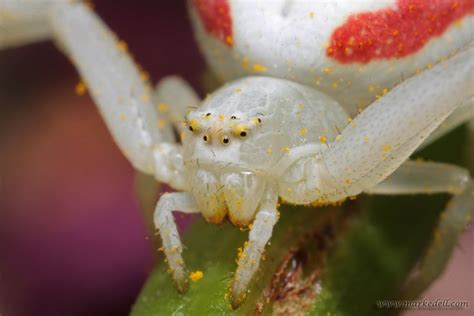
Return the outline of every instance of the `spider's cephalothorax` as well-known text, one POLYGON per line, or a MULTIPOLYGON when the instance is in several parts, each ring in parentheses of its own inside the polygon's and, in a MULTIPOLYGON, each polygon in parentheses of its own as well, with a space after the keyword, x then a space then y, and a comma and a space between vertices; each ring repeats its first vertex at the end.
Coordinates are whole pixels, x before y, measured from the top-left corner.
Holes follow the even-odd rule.
POLYGON ((184 150, 183 157, 192 192, 199 206, 200 211, 208 221, 215 223, 221 222, 227 212, 233 224, 240 226, 246 226, 252 222, 266 186, 276 183, 280 196, 291 200, 292 193, 291 176, 282 173, 291 163, 291 153, 296 148, 317 154, 328 146, 320 140, 332 141, 345 126, 348 116, 336 102, 319 92, 285 80, 259 77, 251 77, 227 85, 206 99, 200 107, 187 115, 187 125, 190 132, 183 139, 184 150))
MULTIPOLYGON (((234 225, 250 227, 249 238, 239 259, 232 287, 232 306, 241 305, 278 217, 278 200, 295 204, 322 204, 340 201, 363 192, 380 194, 435 193, 445 192, 456 195, 447 210, 458 215, 455 221, 443 218, 445 226, 461 227, 474 207, 474 184, 467 170, 453 165, 408 160, 411 154, 456 126, 474 118, 474 49, 473 16, 474 0, 436 2, 395 0, 381 1, 279 1, 189 0, 191 13, 199 43, 211 66, 220 77, 228 80, 249 75, 266 75, 261 77, 245 77, 223 87, 202 102, 188 85, 176 77, 162 79, 153 95, 120 41, 87 6, 77 1, 22 1, 0 0, 0 49, 47 38, 54 39, 79 70, 117 144, 135 168, 182 192, 163 194, 157 205, 154 220, 159 231, 172 276, 179 291, 184 292, 188 285, 188 275, 181 255, 183 250, 172 212, 201 213, 210 223, 220 223, 227 215, 234 225), (182 144, 175 142, 170 122, 181 135, 182 144)), ((445 254, 441 246, 432 248, 432 256, 445 254)))

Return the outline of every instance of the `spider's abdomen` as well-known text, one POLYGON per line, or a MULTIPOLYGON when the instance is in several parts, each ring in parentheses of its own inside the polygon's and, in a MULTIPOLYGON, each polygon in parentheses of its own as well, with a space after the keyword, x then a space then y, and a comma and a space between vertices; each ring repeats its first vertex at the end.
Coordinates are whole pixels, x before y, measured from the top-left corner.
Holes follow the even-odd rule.
POLYGON ((222 0, 218 1, 196 0, 191 2, 191 11, 198 40, 208 62, 221 79, 226 81, 251 74, 279 77, 309 85, 335 98, 353 115, 384 94, 396 84, 420 71, 431 67, 474 39, 474 0, 440 0, 432 1, 418 0, 358 1, 271 1, 222 0))

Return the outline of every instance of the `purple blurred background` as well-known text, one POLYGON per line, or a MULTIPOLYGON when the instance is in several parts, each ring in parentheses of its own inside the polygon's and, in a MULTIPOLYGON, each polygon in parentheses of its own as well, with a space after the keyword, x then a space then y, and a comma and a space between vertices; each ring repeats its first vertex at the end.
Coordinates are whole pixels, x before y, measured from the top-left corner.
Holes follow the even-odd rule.
MULTIPOLYGON (((78 74, 63 55, 49 42, 0 52, 0 256, 0 316, 32 315, 39 316, 71 315, 127 315, 152 265, 154 250, 149 240, 133 189, 135 173, 116 147, 89 97, 75 95, 74 88, 79 79, 78 74)), ((137 62, 150 72, 153 82, 168 74, 179 74, 198 88, 204 64, 193 39, 184 1, 153 1, 95 0, 94 4, 97 12, 118 35, 126 41, 137 62)), ((465 236, 446 274, 425 296, 435 298, 470 299, 472 304, 474 282, 454 283, 449 280, 461 278, 452 276, 462 273, 472 280, 473 254, 471 247, 474 236, 472 228, 465 236)))

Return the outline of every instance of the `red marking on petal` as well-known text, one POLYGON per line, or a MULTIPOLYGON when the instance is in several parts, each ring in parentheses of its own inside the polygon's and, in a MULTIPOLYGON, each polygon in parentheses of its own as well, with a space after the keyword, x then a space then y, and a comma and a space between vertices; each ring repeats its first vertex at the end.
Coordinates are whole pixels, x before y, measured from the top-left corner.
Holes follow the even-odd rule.
POLYGON ((233 44, 232 29, 232 19, 230 13, 230 7, 227 0, 193 0, 193 4, 197 10, 207 32, 223 42, 231 48, 233 44))
POLYGON ((396 9, 389 8, 371 12, 367 12, 351 15, 344 24, 336 29, 331 36, 330 45, 326 51, 327 56, 335 59, 342 63, 367 63, 373 60, 382 59, 401 58, 417 52, 431 39, 442 35, 450 25, 467 15, 474 14, 474 0, 397 0, 396 9))

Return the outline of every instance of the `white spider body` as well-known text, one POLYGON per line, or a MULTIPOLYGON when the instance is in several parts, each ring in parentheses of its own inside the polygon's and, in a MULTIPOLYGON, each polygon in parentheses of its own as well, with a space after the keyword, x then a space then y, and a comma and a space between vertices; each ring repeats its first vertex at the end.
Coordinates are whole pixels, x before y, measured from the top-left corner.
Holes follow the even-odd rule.
MULTIPOLYGON (((336 101, 317 91, 285 80, 256 77, 249 77, 229 84, 217 91, 196 110, 187 115, 188 124, 195 130, 183 138, 184 151, 183 156, 192 190, 203 214, 211 222, 221 222, 226 214, 227 204, 230 217, 233 223, 239 226, 247 226, 253 219, 265 185, 269 181, 277 181, 280 196, 287 200, 293 175, 284 173, 292 162, 288 155, 297 147, 299 152, 318 153, 328 146, 321 142, 322 138, 333 141, 347 123, 348 116, 336 101), (209 200, 213 201, 209 208, 209 200)), ((307 201, 293 201, 302 204, 307 201)))
MULTIPOLYGON (((418 0, 366 1, 260 1, 192 0, 190 9, 200 45, 214 71, 224 80, 259 74, 267 77, 247 77, 226 85, 201 102, 189 86, 177 78, 162 79, 153 95, 121 43, 100 19, 82 3, 58 0, 0 0, 0 24, 0 48, 46 38, 54 39, 79 70, 117 144, 134 167, 183 192, 164 194, 159 200, 154 217, 175 284, 182 293, 188 288, 188 276, 181 254, 183 250, 172 212, 201 213, 210 223, 219 223, 227 216, 237 226, 251 226, 248 241, 239 260, 232 287, 232 304, 235 308, 242 303, 278 217, 278 198, 293 204, 323 204, 340 201, 363 192, 379 194, 450 193, 456 195, 445 212, 456 216, 444 218, 445 226, 463 227, 474 207, 474 182, 466 169, 446 164, 408 161, 412 153, 457 126, 474 118, 474 43, 473 24, 474 0, 422 1, 418 0), (173 141, 171 122, 181 134, 182 144, 173 141), (182 119, 186 112, 187 126, 183 128, 182 119)), ((440 245, 431 250, 435 261, 440 262, 443 252, 440 245)))

